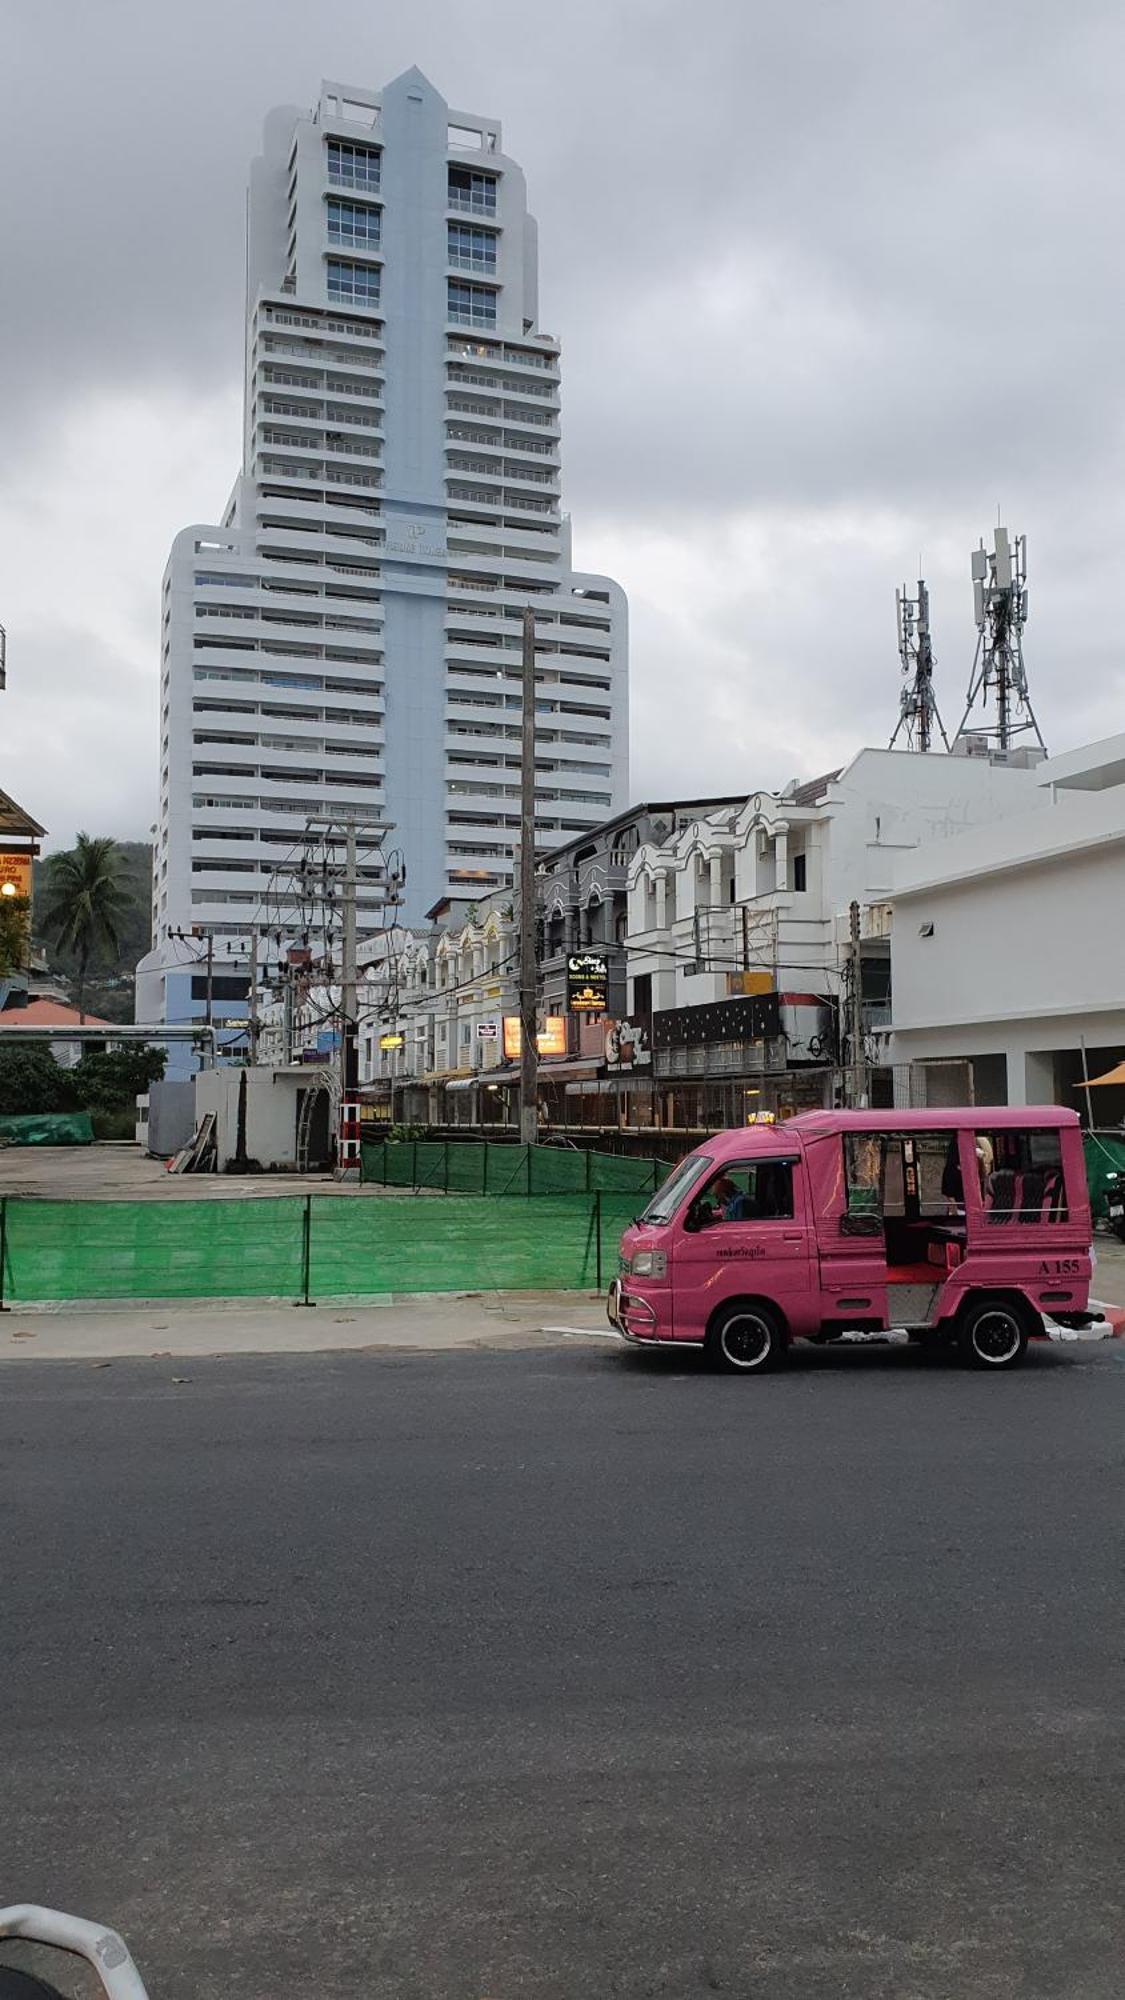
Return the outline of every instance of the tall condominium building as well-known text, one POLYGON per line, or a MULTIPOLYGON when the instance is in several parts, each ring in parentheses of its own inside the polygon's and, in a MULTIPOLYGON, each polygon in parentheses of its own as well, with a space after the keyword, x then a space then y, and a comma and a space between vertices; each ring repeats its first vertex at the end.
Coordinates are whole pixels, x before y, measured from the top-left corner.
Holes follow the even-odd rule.
MULTIPOLYGON (((315 112, 273 111, 249 180, 244 465, 221 525, 188 527, 175 540, 163 584, 159 818, 154 861, 153 949, 138 971, 138 1019, 187 1020, 204 1012, 205 978, 177 933, 202 928, 214 936, 215 1014, 237 1017, 252 926, 278 917, 278 879, 309 820, 355 811, 406 856, 406 922, 441 898, 486 895, 510 877, 518 830, 521 622, 532 603, 537 623, 537 843, 548 850, 622 806, 627 790, 626 602, 616 583, 573 571, 559 485, 559 343, 537 327, 537 241, 520 168, 504 154, 497 121, 452 111, 426 78, 412 69, 377 94, 325 83, 315 112)), ((379 856, 360 866, 359 935, 379 927, 379 856)))

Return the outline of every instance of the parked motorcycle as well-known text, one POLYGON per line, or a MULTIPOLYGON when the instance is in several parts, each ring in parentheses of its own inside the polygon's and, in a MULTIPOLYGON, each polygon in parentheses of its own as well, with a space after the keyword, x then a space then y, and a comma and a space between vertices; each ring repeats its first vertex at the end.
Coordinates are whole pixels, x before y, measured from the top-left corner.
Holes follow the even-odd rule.
MULTIPOLYGON (((84 1960, 93 1967, 109 2000, 147 2000, 146 1988, 124 1942, 116 1932, 106 1926, 33 1905, 19 1905, 0 1910, 0 1940, 17 1939, 41 1944, 84 1960)), ((0 1966, 0 2000, 63 2000, 57 1988, 35 1975, 0 1966)))
POLYGON ((1105 1176, 1105 1209, 1107 1225, 1110 1229, 1121 1241, 1125 1242, 1125 1171, 1108 1171, 1105 1176))

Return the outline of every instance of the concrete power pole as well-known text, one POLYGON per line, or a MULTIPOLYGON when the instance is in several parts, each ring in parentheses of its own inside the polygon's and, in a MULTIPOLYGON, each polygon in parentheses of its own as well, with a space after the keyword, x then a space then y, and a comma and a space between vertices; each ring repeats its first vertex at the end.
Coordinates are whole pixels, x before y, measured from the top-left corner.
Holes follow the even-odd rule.
POLYGON ((257 997, 258 975, 258 932, 256 926, 251 929, 250 938, 248 996, 248 1053, 251 1066, 257 1064, 259 1030, 257 997))
POLYGON ((341 1103, 339 1147, 337 1173, 340 1178, 358 1178, 360 1166, 358 1083, 357 911, 357 834, 355 817, 348 817, 345 823, 345 864, 341 890, 342 959, 341 974, 341 1103))
POLYGON ((850 956, 851 970, 850 993, 851 1095, 852 1108, 862 1108, 866 1102, 866 1066, 864 1056, 862 1002, 863 998, 860 917, 860 907, 858 901, 853 900, 850 905, 850 956))
POLYGON ((519 1012, 521 1032, 519 1137, 522 1144, 538 1143, 537 1034, 537 972, 535 950, 535 638, 534 610, 528 605, 523 613, 521 777, 519 896, 520 914, 519 1012))

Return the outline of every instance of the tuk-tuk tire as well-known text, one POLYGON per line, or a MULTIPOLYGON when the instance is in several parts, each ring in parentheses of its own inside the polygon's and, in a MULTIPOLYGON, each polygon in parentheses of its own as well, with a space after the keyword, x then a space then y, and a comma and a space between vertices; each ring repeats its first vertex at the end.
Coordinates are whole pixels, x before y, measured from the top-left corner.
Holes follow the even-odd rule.
POLYGON ((969 1295, 962 1308, 957 1325, 957 1344, 962 1357, 971 1365, 984 1372, 1003 1372, 1020 1364, 1025 1356, 1029 1338, 1040 1324, 1020 1294, 979 1292, 969 1295), (1015 1336, 1006 1352, 991 1356, 983 1351, 975 1336, 976 1328, 991 1315, 998 1320, 1007 1319, 1015 1336))
POLYGON ((723 1372, 742 1375, 765 1373, 776 1366, 784 1354, 787 1342, 786 1330, 780 1315, 768 1301, 752 1297, 727 1300, 714 1314, 708 1328, 705 1344, 705 1354, 711 1365, 723 1372), (756 1326, 766 1338, 766 1344, 760 1358, 743 1360, 737 1359, 737 1344, 731 1338, 739 1321, 745 1322, 748 1330, 756 1326))
POLYGON ((63 1996, 58 1989, 33 1975, 14 1968, 0 1967, 0 2000, 63 2000, 63 1996))

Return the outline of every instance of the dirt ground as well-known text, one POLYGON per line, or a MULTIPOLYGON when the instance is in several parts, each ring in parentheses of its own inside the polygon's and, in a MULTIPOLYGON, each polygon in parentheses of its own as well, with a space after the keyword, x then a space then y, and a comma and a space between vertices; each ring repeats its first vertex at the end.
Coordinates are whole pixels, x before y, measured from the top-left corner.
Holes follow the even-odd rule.
POLYGON ((194 1199, 313 1194, 380 1199, 383 1188, 335 1181, 327 1174, 301 1176, 294 1173, 171 1175, 162 1161, 149 1157, 134 1144, 119 1142, 70 1147, 0 1147, 0 1194, 92 1200, 194 1199))

